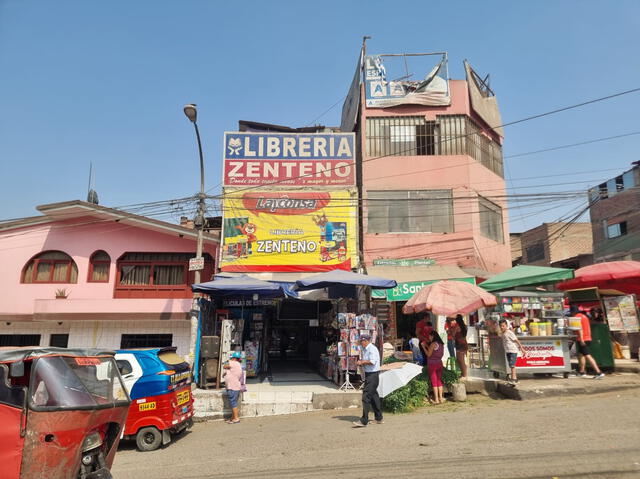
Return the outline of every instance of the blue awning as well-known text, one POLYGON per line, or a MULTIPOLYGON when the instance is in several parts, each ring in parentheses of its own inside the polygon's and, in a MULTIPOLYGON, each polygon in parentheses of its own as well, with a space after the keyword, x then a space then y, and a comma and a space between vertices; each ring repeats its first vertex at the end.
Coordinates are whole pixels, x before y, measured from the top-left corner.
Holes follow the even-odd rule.
POLYGON ((329 287, 342 285, 369 286, 374 289, 390 289, 396 287, 397 283, 395 280, 366 275, 342 270, 334 270, 328 272, 315 275, 296 281, 295 285, 295 289, 300 291, 325 288, 329 287))
POLYGON ((195 292, 205 293, 214 296, 241 296, 257 294, 263 297, 283 297, 289 294, 285 291, 289 289, 276 282, 264 281, 245 275, 231 277, 219 277, 211 281, 192 285, 192 290, 195 292))

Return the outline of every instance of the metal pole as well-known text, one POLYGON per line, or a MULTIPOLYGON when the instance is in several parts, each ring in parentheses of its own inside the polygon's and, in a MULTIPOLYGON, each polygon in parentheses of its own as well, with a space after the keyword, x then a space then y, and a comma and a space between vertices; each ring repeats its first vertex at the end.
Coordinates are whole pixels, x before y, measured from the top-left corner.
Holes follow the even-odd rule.
MULTIPOLYGON (((203 155, 199 130, 196 121, 193 122, 196 134, 199 152, 200 170, 200 191, 198 197, 199 198, 198 205, 198 211, 195 223, 197 230, 196 260, 202 258, 203 248, 203 237, 205 218, 204 219, 205 207, 204 174, 204 166, 203 155)), ((201 283, 201 270, 197 269, 194 276, 195 283, 201 283)))

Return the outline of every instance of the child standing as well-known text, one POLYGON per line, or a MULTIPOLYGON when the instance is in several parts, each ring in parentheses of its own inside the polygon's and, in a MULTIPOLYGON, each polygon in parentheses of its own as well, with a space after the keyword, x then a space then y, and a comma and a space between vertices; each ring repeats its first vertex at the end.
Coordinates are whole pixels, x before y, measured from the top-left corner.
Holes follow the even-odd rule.
POLYGON ((507 321, 502 318, 499 323, 502 334, 503 344, 506 355, 508 365, 511 370, 510 382, 514 383, 518 382, 516 370, 516 363, 519 349, 523 356, 525 353, 521 343, 517 338, 513 330, 509 329, 507 321))

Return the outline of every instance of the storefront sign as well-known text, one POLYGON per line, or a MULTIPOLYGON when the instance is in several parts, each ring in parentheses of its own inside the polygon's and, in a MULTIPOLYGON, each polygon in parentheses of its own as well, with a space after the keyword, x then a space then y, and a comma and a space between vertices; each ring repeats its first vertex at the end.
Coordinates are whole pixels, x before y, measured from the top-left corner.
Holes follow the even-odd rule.
POLYGON ((225 189, 222 254, 220 264, 222 271, 246 272, 269 271, 299 272, 310 271, 326 271, 336 269, 351 270, 352 258, 356 257, 356 227, 357 195, 355 191, 291 192, 237 192, 225 189))
POLYGON ((276 305, 277 301, 273 299, 260 299, 256 300, 250 299, 230 299, 228 300, 223 300, 223 307, 227 308, 230 307, 255 306, 272 306, 276 305))
MULTIPOLYGON (((372 298, 377 299, 385 299, 388 301, 407 301, 416 293, 421 290, 425 286, 441 280, 430 280, 428 281, 412 282, 398 283, 398 287, 387 290, 372 290, 372 298)), ((447 279, 451 281, 461 281, 475 284, 475 278, 471 277, 469 278, 459 278, 447 279)))
POLYGON ((543 340, 539 341, 523 341, 522 345, 525 352, 525 356, 519 355, 516 363, 516 367, 528 367, 532 368, 541 367, 565 367, 565 360, 562 345, 562 341, 558 340, 543 340))
POLYGON ((189 259, 189 271, 196 271, 203 270, 204 268, 204 257, 199 257, 194 258, 189 259))
POLYGON ((273 184, 284 186, 348 187, 355 186, 355 133, 336 133, 326 134, 225 132, 223 172, 224 186, 253 186, 273 184))
POLYGON ((372 261, 374 266, 393 266, 400 267, 423 266, 429 266, 437 264, 435 259, 376 259, 372 261))

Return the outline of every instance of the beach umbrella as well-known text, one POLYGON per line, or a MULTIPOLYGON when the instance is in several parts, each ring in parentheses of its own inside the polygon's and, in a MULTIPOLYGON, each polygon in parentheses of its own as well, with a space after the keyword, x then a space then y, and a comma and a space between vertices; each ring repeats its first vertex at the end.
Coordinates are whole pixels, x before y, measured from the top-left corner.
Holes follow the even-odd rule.
POLYGON ((444 280, 426 286, 412 296, 407 302, 403 308, 403 313, 407 314, 418 313, 425 311, 431 311, 435 314, 449 316, 457 314, 467 314, 483 307, 494 306, 498 303, 495 296, 475 285, 465 282, 444 280))
POLYGON ((598 263, 574 270, 575 278, 562 282, 557 285, 558 289, 563 290, 570 290, 596 287, 600 289, 614 289, 626 293, 633 293, 640 294, 640 261, 614 261, 608 262, 598 263))

